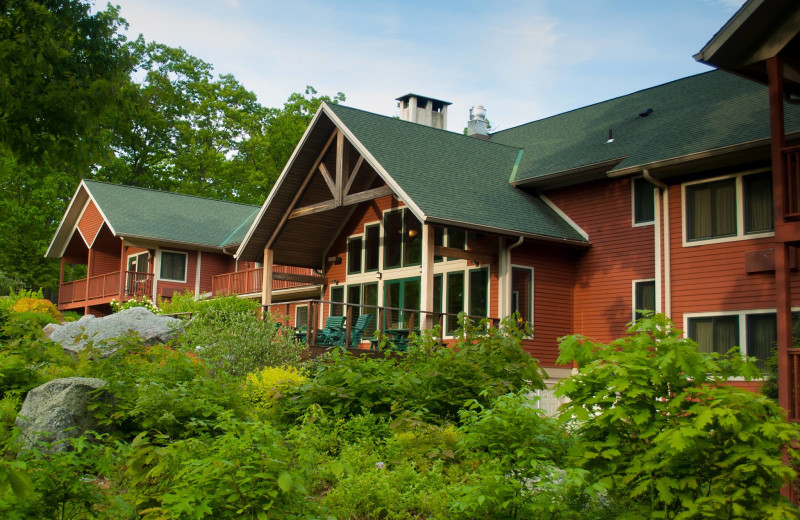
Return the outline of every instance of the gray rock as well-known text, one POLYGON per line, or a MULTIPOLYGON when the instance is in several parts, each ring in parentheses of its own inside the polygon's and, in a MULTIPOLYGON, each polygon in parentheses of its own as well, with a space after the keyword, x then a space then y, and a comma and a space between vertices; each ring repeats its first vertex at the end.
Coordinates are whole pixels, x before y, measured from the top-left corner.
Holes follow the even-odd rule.
POLYGON ((50 323, 52 324, 48 324, 43 327, 43 331, 46 337, 49 339, 51 338, 53 332, 59 328, 60 328, 60 325, 50 323))
POLYGON ((95 348, 104 350, 106 354, 111 354, 117 349, 115 339, 130 333, 136 333, 146 345, 165 343, 173 339, 183 331, 183 324, 180 320, 169 317, 156 315, 142 307, 135 307, 99 319, 89 314, 77 321, 59 326, 51 333, 50 340, 60 344, 64 349, 74 352, 79 352, 87 347, 90 342, 94 344, 95 348))
POLYGON ((42 446, 41 450, 49 452, 66 451, 71 447, 65 440, 83 435, 87 430, 98 431, 97 421, 88 409, 87 405, 97 399, 104 399, 109 395, 102 391, 98 396, 89 393, 105 386, 107 381, 95 378, 72 377, 53 380, 30 391, 27 395, 16 421, 16 426, 20 428, 23 448, 28 449, 42 442, 52 443, 48 446, 42 446))

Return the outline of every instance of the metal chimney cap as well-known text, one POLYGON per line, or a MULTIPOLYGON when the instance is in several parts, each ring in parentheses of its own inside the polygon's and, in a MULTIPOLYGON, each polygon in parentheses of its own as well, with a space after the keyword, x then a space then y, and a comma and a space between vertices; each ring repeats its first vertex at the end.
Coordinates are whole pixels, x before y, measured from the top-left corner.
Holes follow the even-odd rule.
POLYGON ((485 108, 481 105, 476 105, 471 108, 469 112, 470 116, 470 120, 486 120, 486 112, 485 108))

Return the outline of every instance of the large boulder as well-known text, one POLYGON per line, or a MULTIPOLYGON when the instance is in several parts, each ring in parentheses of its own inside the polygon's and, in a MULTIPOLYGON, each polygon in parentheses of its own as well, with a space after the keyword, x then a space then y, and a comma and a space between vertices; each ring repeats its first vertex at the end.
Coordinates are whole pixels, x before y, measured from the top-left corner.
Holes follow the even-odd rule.
POLYGON ((98 399, 105 399, 109 396, 106 392, 92 393, 108 384, 104 380, 92 378, 71 377, 53 380, 32 390, 28 393, 16 420, 16 424, 22 432, 21 440, 24 448, 30 448, 41 443, 50 443, 39 446, 43 451, 52 452, 69 450, 70 446, 66 439, 79 437, 89 431, 99 431, 96 419, 88 408, 88 404, 98 399))
POLYGON ((113 353, 116 349, 117 343, 115 339, 135 332, 146 345, 165 343, 173 339, 183 331, 183 324, 180 320, 169 317, 156 315, 142 307, 135 307, 101 318, 97 318, 91 315, 86 315, 77 321, 61 325, 50 333, 50 339, 69 351, 78 352, 86 348, 90 341, 97 348, 104 350, 106 354, 113 353))

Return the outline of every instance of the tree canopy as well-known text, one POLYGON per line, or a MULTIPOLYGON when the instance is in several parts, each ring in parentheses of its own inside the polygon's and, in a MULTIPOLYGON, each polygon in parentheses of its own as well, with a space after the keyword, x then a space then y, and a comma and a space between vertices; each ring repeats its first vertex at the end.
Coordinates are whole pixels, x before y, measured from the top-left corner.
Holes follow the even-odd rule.
POLYGON ((255 95, 230 74, 215 74, 213 66, 181 49, 143 40, 142 36, 129 42, 120 31, 126 24, 117 8, 111 7, 93 14, 88 3, 80 0, 5 0, 0 6, 0 173, 0 274, 28 285, 57 290, 59 264, 42 256, 81 177, 116 183, 257 204, 262 203, 321 102, 337 103, 345 100, 345 95, 319 96, 313 87, 291 94, 283 107, 271 108, 261 105, 255 95))

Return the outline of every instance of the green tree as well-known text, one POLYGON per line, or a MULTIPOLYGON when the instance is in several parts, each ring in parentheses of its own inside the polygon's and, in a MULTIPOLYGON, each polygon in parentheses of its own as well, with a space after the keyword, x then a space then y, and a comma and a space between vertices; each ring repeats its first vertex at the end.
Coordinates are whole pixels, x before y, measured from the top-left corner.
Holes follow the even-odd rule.
POLYGON ((726 356, 698 352, 697 344, 689 339, 661 314, 638 321, 629 330, 629 335, 604 346, 574 335, 563 340, 558 364, 578 363, 578 374, 559 382, 556 394, 570 399, 563 417, 577 419, 575 425, 580 439, 575 449, 578 463, 597 478, 615 500, 630 504, 625 519, 668 519, 797 518, 789 503, 780 497, 780 487, 793 482, 796 473, 782 462, 782 452, 797 460, 796 444, 800 436, 797 426, 787 423, 783 411, 764 396, 720 385, 730 376, 761 377, 753 362, 743 360, 737 349, 726 356))
POLYGON ((92 14, 89 3, 78 0, 6 0, 0 3, 0 140, 0 147, 6 147, 21 163, 40 162, 48 156, 88 167, 99 148, 98 141, 101 137, 98 126, 101 116, 115 101, 115 93, 120 85, 128 81, 129 57, 124 48, 124 37, 117 32, 124 23, 115 7, 92 14))

